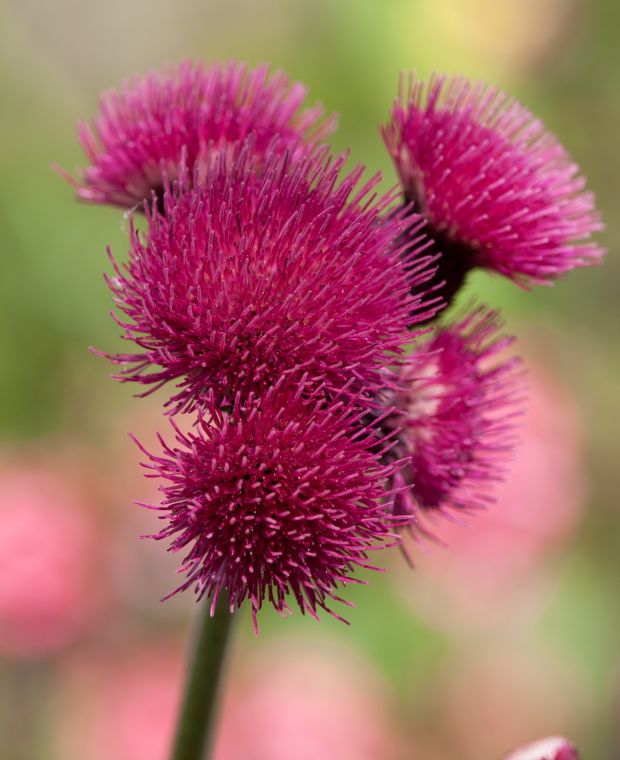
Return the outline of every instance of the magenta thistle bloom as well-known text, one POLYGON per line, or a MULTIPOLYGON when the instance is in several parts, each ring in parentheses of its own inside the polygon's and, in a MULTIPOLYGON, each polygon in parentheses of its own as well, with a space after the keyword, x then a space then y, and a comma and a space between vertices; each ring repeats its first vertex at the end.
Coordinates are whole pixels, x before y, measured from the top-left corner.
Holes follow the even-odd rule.
POLYGON ((570 741, 562 737, 550 737, 528 745, 506 756, 505 760, 579 760, 579 756, 577 751, 570 741))
POLYGON ((483 508, 491 502, 491 487, 501 476, 506 458, 512 446, 515 420, 519 413, 518 376, 518 360, 498 357, 513 341, 498 335, 497 314, 480 307, 456 325, 439 328, 431 339, 415 351, 408 364, 400 368, 400 390, 388 398, 387 405, 395 407, 382 424, 383 430, 399 430, 397 444, 388 456, 406 458, 407 464, 394 475, 394 487, 414 486, 396 494, 394 508, 396 514, 421 516, 431 510, 443 512, 452 508, 468 511, 483 508))
POLYGON ((99 113, 91 125, 80 123, 78 130, 79 140, 90 163, 78 181, 61 172, 75 187, 78 198, 85 201, 141 209, 143 201, 150 200, 152 192, 161 200, 164 185, 178 176, 181 165, 185 163, 192 177, 196 166, 204 173, 214 151, 222 147, 237 145, 249 134, 255 134, 255 152, 262 154, 275 136, 280 139, 280 148, 296 156, 306 153, 335 129, 336 117, 324 119, 321 105, 302 110, 306 89, 301 83, 292 83, 281 70, 271 74, 265 64, 250 70, 246 64, 235 62, 214 65, 206 69, 200 64, 186 61, 162 72, 156 71, 126 82, 120 91, 110 90, 101 96, 99 113))
POLYGON ((231 405, 239 391, 244 397, 276 383, 281 378, 308 374, 311 380, 325 385, 333 398, 348 384, 356 394, 363 387, 369 394, 385 385, 384 366, 400 353, 410 324, 430 310, 408 291, 431 277, 429 258, 409 249, 406 254, 393 244, 403 227, 402 215, 382 215, 394 198, 389 195, 377 201, 370 195, 380 178, 375 177, 360 188, 361 167, 340 179, 344 156, 333 161, 325 151, 292 166, 286 157, 267 152, 264 172, 257 178, 250 144, 236 160, 223 157, 212 166, 202 186, 189 193, 167 194, 165 216, 156 211, 149 215, 150 228, 146 238, 132 230, 129 268, 109 281, 119 308, 128 319, 119 320, 127 338, 138 344, 139 352, 112 356, 112 360, 123 367, 122 379, 157 385, 178 378, 181 391, 170 401, 176 408, 191 407, 212 389, 219 404, 231 405))
POLYGON ((434 78, 426 85, 411 77, 408 88, 394 103, 390 122, 381 130, 403 184, 405 196, 428 221, 428 231, 443 254, 439 274, 446 282, 444 297, 449 301, 472 267, 482 267, 501 273, 522 285, 548 284, 571 268, 599 263, 604 250, 587 238, 602 227, 591 193, 584 192, 585 180, 560 143, 527 109, 489 85, 472 83, 463 78, 434 78))
POLYGON ((213 603, 224 588, 233 611, 249 598, 256 626, 256 614, 266 599, 282 614, 290 611, 285 598, 292 593, 301 610, 315 616, 319 607, 338 617, 327 605, 330 598, 342 601, 335 593, 339 586, 357 581, 349 575, 357 567, 368 567, 368 551, 397 542, 383 484, 393 471, 393 466, 381 464, 375 435, 358 423, 362 414, 340 402, 326 409, 322 401, 304 399, 304 382, 294 389, 281 382, 258 399, 252 398, 243 406, 238 396, 230 415, 221 412, 212 395, 207 406, 208 417, 202 415, 193 431, 185 434, 176 428, 176 445, 163 444, 163 455, 147 454, 150 461, 145 467, 164 480, 162 509, 167 525, 155 538, 172 540, 172 551, 189 550, 181 568, 188 578, 177 591, 193 586, 198 596, 211 596, 213 603))

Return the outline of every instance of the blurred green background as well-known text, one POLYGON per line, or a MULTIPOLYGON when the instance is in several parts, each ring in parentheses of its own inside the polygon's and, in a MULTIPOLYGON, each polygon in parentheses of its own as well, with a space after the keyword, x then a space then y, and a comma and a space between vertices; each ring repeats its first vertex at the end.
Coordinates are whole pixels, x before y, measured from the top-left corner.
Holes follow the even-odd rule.
MULTIPOLYGON (((70 187, 50 170, 52 160, 71 171, 83 164, 73 124, 96 113, 98 93, 127 77, 183 58, 267 61, 310 86, 310 96, 341 116, 333 146, 352 149, 354 159, 384 172, 386 189, 396 180, 376 126, 387 118, 400 70, 413 68, 422 77, 436 70, 486 79, 506 88, 546 121, 581 165, 609 227, 601 237, 610 252, 602 269, 575 272, 555 287, 527 293, 488 275, 473 278, 465 293, 501 307, 541 391, 540 414, 531 424, 532 468, 524 464, 504 497, 512 503, 497 546, 492 538, 456 572, 435 556, 411 573, 397 555, 388 559, 389 572, 350 592, 358 606, 349 615, 351 626, 264 614, 260 638, 254 641, 246 615, 240 621, 232 668, 245 700, 232 696, 225 720, 254 737, 252 749, 234 748, 235 737, 222 740, 221 758, 371 758, 493 760, 515 745, 545 734, 567 733, 578 742, 586 759, 620 758, 620 525, 618 449, 620 349, 618 338, 620 267, 615 207, 620 179, 619 4, 614 0, 300 0, 88 2, 5 0, 0 10, 0 252, 0 516, 0 573, 9 587, 14 573, 10 552, 21 551, 3 527, 40 472, 62 483, 91 524, 94 566, 72 571, 89 575, 80 592, 95 609, 61 644, 0 650, 0 758, 164 759, 166 716, 172 709, 191 600, 157 601, 175 585, 174 565, 161 546, 139 542, 137 535, 155 526, 130 501, 153 493, 141 479, 128 429, 147 439, 162 427, 157 399, 135 400, 131 389, 110 380, 110 366, 87 350, 92 345, 110 352, 120 345, 102 272, 107 270, 106 245, 121 258, 127 246, 127 220, 116 210, 77 204, 70 187), (307 657, 342 675, 341 683, 313 679, 320 667, 298 670, 307 657), (498 588, 487 588, 505 549, 515 562, 498 588), (260 732, 287 735, 297 750, 271 746, 260 732), (102 685, 106 675, 126 687, 117 694, 102 685), (23 490, 1 486, 19 471, 23 490), (281 692, 264 694, 261 679, 281 685, 281 692), (141 660, 153 681, 139 688, 141 660), (248 694, 281 718, 263 716, 248 694), (285 705, 299 720, 287 730, 285 705), (294 707, 314 689, 317 699, 294 707), (324 733, 329 750, 313 746, 324 733), (334 735, 348 737, 340 750, 334 735)), ((28 594, 44 593, 33 569, 28 594)), ((483 516, 464 533, 485 530, 483 516)))

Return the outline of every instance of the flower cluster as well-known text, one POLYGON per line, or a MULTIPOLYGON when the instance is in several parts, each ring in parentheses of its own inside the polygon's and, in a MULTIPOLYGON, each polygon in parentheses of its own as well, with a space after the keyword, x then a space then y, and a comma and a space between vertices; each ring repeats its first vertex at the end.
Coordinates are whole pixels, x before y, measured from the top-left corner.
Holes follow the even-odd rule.
POLYGON ((497 271, 524 285, 550 282, 572 268, 597 263, 603 252, 588 236, 601 226, 592 198, 563 148, 526 110, 494 90, 459 79, 414 83, 396 101, 383 135, 403 185, 381 195, 378 175, 365 180, 362 166, 345 173, 346 154, 335 156, 323 142, 336 123, 318 107, 302 110, 305 88, 262 66, 252 70, 235 62, 207 68, 189 63, 135 80, 103 96, 99 116, 78 133, 90 165, 71 181, 79 199, 144 212, 146 224, 131 224, 129 259, 107 278, 117 310, 115 318, 131 350, 106 355, 119 369, 118 379, 139 383, 146 394, 174 383, 166 406, 175 442, 160 437, 161 452, 144 451, 148 476, 160 479, 162 530, 154 536, 184 554, 182 586, 214 602, 224 592, 233 611, 248 599, 254 617, 266 601, 284 615, 290 598, 312 616, 331 607, 358 567, 372 567, 370 551, 402 542, 404 529, 427 535, 426 517, 451 511, 470 512, 487 506, 511 448, 521 399, 518 361, 506 355, 513 340, 500 335, 498 313, 481 306, 455 320, 434 324, 475 266, 497 271), (188 433, 180 420, 192 414, 188 433))

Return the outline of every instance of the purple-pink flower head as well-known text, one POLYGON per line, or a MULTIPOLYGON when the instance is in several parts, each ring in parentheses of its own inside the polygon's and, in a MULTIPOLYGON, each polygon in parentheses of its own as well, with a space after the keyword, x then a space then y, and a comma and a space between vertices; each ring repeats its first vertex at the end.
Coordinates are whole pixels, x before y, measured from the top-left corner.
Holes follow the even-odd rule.
POLYGON ((156 210, 149 214, 149 232, 144 238, 133 230, 128 268, 109 280, 118 307, 125 315, 118 320, 127 338, 138 344, 138 352, 113 356, 112 360, 123 367, 122 379, 156 385, 178 379, 180 390, 170 403, 176 409, 189 408, 212 390, 219 405, 232 405, 237 394, 260 393, 281 378, 308 374, 311 382, 323 384, 332 398, 347 384, 355 394, 363 387, 370 395, 385 385, 385 368, 408 340, 407 327, 429 311, 421 296, 410 296, 410 287, 430 279, 429 256, 392 245, 403 229, 402 214, 383 214, 393 200, 393 194, 377 200, 373 192, 379 176, 360 186, 361 167, 341 178, 344 156, 334 160, 325 149, 304 161, 293 163, 276 151, 265 153, 263 173, 257 176, 251 143, 235 159, 223 155, 213 164, 202 185, 191 192, 167 193, 165 216, 156 210))
POLYGON ((340 401, 327 408, 321 399, 304 398, 304 381, 293 388, 282 381, 259 398, 252 397, 243 405, 238 397, 230 414, 221 412, 213 397, 191 433, 176 432, 176 441, 172 446, 161 440, 163 454, 146 453, 150 460, 145 465, 153 477, 164 478, 161 518, 168 523, 154 538, 171 539, 171 551, 187 551, 182 567, 187 579, 177 591, 193 586, 197 595, 210 597, 214 606, 219 593, 226 590, 232 611, 249 599, 256 626, 256 613, 267 600, 282 614, 290 611, 286 599, 291 594, 301 610, 315 616, 319 607, 335 615, 328 605, 330 599, 342 600, 336 594, 339 586, 358 581, 350 575, 356 567, 369 567, 368 551, 398 542, 384 487, 394 467, 381 463, 375 436, 360 424, 362 413, 340 401))
POLYGON ((603 227, 592 194, 584 191, 585 180, 562 146, 527 109, 498 90, 484 83, 473 83, 461 77, 451 78, 433 77, 427 85, 411 77, 407 89, 402 79, 401 94, 395 101, 389 123, 382 128, 384 139, 401 179, 405 196, 428 221, 428 230, 443 255, 438 274, 446 283, 443 296, 449 301, 462 284, 470 268, 482 267, 505 275, 521 285, 548 284, 571 269, 598 263, 604 251, 588 238, 603 227))
POLYGON ((500 478, 512 445, 515 423, 520 411, 519 361, 501 356, 512 339, 498 335, 497 314, 480 307, 457 324, 439 328, 431 339, 415 351, 408 364, 400 369, 400 389, 386 400, 393 410, 380 426, 385 431, 399 430, 397 444, 387 456, 406 458, 407 464, 395 474, 393 481, 396 488, 414 485, 395 496, 394 513, 421 517, 431 511, 445 512, 454 508, 467 511, 483 508, 492 502, 492 484, 500 478))
POLYGON ((300 83, 292 83, 282 71, 271 73, 265 64, 250 70, 246 64, 234 61, 205 68, 202 64, 185 61, 179 65, 128 80, 120 91, 110 90, 101 96, 99 113, 90 125, 83 123, 78 128, 79 140, 90 164, 78 180, 70 180, 75 187, 78 198, 85 201, 141 209, 144 201, 150 201, 153 193, 160 203, 164 185, 178 177, 181 164, 186 165, 192 178, 196 167, 203 173, 215 150, 227 146, 232 149, 250 134, 255 134, 255 150, 260 156, 275 137, 280 139, 280 148, 295 156, 304 155, 336 128, 335 116, 324 119, 321 105, 302 109, 306 88, 300 83))

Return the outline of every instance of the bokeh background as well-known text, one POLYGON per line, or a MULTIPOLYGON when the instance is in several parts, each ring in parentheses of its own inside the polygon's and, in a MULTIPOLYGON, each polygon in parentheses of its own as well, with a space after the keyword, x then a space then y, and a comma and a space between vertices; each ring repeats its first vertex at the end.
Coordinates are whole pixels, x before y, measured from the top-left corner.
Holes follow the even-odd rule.
POLYGON ((137 539, 156 527, 152 515, 131 504, 132 499, 154 500, 154 486, 142 478, 129 430, 149 443, 162 423, 159 398, 134 400, 130 388, 110 381, 110 366, 87 350, 90 345, 109 351, 120 346, 101 272, 107 271, 106 244, 122 258, 127 245, 127 220, 115 210, 76 204, 70 188, 49 169, 53 160, 70 170, 82 164, 73 123, 96 112, 98 92, 130 75, 185 57, 268 61, 310 85, 311 98, 340 113, 340 128, 332 143, 396 182, 376 126, 387 117, 400 70, 460 72, 495 82, 525 101, 559 135, 586 172, 609 227, 603 238, 610 251, 603 269, 575 272, 554 288, 527 293, 488 275, 472 278, 465 294, 501 307, 530 370, 531 403, 511 475, 501 488, 496 509, 466 526, 437 526, 451 549, 414 550, 418 567, 411 573, 397 553, 385 559, 389 571, 350 593, 358 605, 349 615, 351 625, 263 614, 260 637, 255 641, 247 615, 238 622, 216 760, 496 760, 510 748, 544 734, 568 733, 591 760, 620 758, 620 470, 618 466, 620 229, 617 222, 620 110, 620 6, 616 0, 198 0, 109 0, 105 2, 6 0, 0 8, 0 648, 0 760, 164 760, 172 728, 193 601, 187 596, 162 604, 158 600, 175 585, 175 562, 158 543, 137 539))

